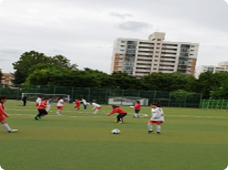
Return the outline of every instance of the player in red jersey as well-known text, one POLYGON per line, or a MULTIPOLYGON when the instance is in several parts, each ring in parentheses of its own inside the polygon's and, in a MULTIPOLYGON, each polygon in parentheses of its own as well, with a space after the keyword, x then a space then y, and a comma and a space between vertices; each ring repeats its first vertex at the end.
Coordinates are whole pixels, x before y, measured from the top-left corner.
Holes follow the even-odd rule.
POLYGON ((127 115, 126 111, 123 110, 118 107, 120 106, 112 105, 112 107, 113 111, 106 116, 110 116, 111 114, 118 113, 117 119, 117 123, 122 124, 123 122, 123 117, 127 115))
POLYGON ((4 104, 7 100, 8 99, 4 96, 0 96, 0 121, 2 125, 9 133, 16 132, 19 130, 15 129, 11 129, 7 123, 5 119, 5 117, 9 117, 9 116, 4 110, 4 104))
POLYGON ((35 118, 35 120, 38 120, 42 118, 40 117, 42 117, 48 114, 49 113, 45 110, 47 106, 47 104, 48 98, 43 98, 39 105, 37 109, 38 109, 38 113, 39 112, 35 118))
POLYGON ((77 107, 77 110, 80 110, 80 101, 77 99, 75 99, 75 104, 76 104, 74 108, 75 110, 77 107))
POLYGON ((135 119, 137 116, 139 119, 140 106, 141 108, 140 102, 138 101, 136 101, 136 103, 134 107, 135 109, 135 117, 134 115, 135 119))

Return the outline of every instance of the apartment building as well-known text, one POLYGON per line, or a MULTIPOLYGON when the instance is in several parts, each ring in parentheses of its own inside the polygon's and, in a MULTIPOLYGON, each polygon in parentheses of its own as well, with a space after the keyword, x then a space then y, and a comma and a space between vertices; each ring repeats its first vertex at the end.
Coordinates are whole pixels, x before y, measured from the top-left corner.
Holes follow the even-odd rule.
POLYGON ((221 72, 224 71, 228 71, 228 70, 225 69, 227 69, 223 62, 221 63, 223 64, 218 64, 218 66, 212 65, 203 65, 197 66, 196 70, 195 77, 198 78, 200 74, 205 72, 209 71, 213 73, 221 72))
POLYGON ((226 61, 224 62, 220 62, 219 61, 218 66, 223 67, 224 67, 225 71, 227 71, 228 73, 228 62, 226 61))
POLYGON ((178 71, 185 74, 189 74, 194 75, 195 71, 195 67, 197 59, 199 44, 195 43, 175 42, 171 42, 165 41, 165 33, 159 32, 155 32, 149 36, 148 40, 130 39, 118 38, 114 43, 113 55, 112 56, 111 72, 118 72, 116 71, 124 72, 137 77, 141 77, 149 74, 154 72, 171 73, 178 71))
MULTIPOLYGON (((2 73, 1 82, 0 84, 5 85, 12 85, 13 84, 12 81, 14 78, 12 74, 8 73, 2 73)), ((1 68, 0 71, 1 73, 1 68)))

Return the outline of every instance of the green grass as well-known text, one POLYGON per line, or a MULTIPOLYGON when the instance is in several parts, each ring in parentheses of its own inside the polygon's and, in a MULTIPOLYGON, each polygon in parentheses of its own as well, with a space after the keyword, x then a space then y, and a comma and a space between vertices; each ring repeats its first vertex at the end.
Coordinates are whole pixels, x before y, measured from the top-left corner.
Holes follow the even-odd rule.
MULTIPOLYGON (((228 112, 219 110, 184 109, 178 108, 163 108, 165 115, 165 122, 162 126, 161 135, 151 134, 147 134, 147 123, 150 117, 144 118, 133 118, 133 110, 128 107, 121 107, 129 113, 124 119, 124 124, 118 124, 114 123, 116 114, 109 117, 105 115, 111 111, 111 106, 103 106, 97 115, 93 115, 91 105, 86 111, 82 110, 78 112, 73 109, 73 104, 66 104, 61 116, 55 116, 55 103, 52 104, 52 112, 40 121, 35 121, 34 116, 38 113, 33 103, 28 103, 27 107, 19 106, 22 102, 14 102, 8 101, 5 105, 6 111, 10 116, 7 121, 11 128, 19 128, 19 133, 6 133, 5 129, 0 128, 0 164, 3 169, 8 170, 114 170, 145 170, 149 169, 160 170, 222 170, 226 168, 228 164, 228 112), (111 134, 111 130, 118 127, 122 132, 117 135, 111 134)), ((150 107, 142 107, 141 113, 150 115, 150 107)))

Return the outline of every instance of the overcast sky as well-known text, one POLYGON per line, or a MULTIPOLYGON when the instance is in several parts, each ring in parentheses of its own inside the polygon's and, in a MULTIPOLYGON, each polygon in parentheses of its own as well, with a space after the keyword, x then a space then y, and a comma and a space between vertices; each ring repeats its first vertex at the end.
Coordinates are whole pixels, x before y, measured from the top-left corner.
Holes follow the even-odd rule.
POLYGON ((200 43, 197 65, 215 65, 219 62, 228 60, 228 4, 223 0, 0 0, 0 68, 5 72, 14 72, 12 63, 18 61, 22 53, 33 50, 51 56, 60 54, 70 59, 72 64, 75 63, 79 65, 79 70, 87 67, 100 70, 107 73, 110 73, 112 51, 114 40, 118 38, 127 38, 148 39, 148 35, 158 30, 166 33, 166 41, 175 41, 200 43))

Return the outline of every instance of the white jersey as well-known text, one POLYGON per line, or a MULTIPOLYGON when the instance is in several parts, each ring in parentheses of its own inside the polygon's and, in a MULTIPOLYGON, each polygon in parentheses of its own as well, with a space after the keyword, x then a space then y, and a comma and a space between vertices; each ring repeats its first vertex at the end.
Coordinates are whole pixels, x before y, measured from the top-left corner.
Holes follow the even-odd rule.
POLYGON ((84 105, 87 105, 87 103, 85 99, 82 100, 82 101, 84 105))
POLYGON ((36 101, 36 103, 40 104, 42 100, 39 96, 36 101))
POLYGON ((164 121, 164 114, 162 108, 158 107, 155 109, 151 109, 152 116, 150 120, 155 121, 164 121))
POLYGON ((92 105, 94 106, 93 110, 94 109, 98 107, 100 107, 102 106, 96 103, 92 103, 92 105))
POLYGON ((64 104, 64 100, 62 99, 60 99, 57 104, 57 106, 63 106, 64 104))

